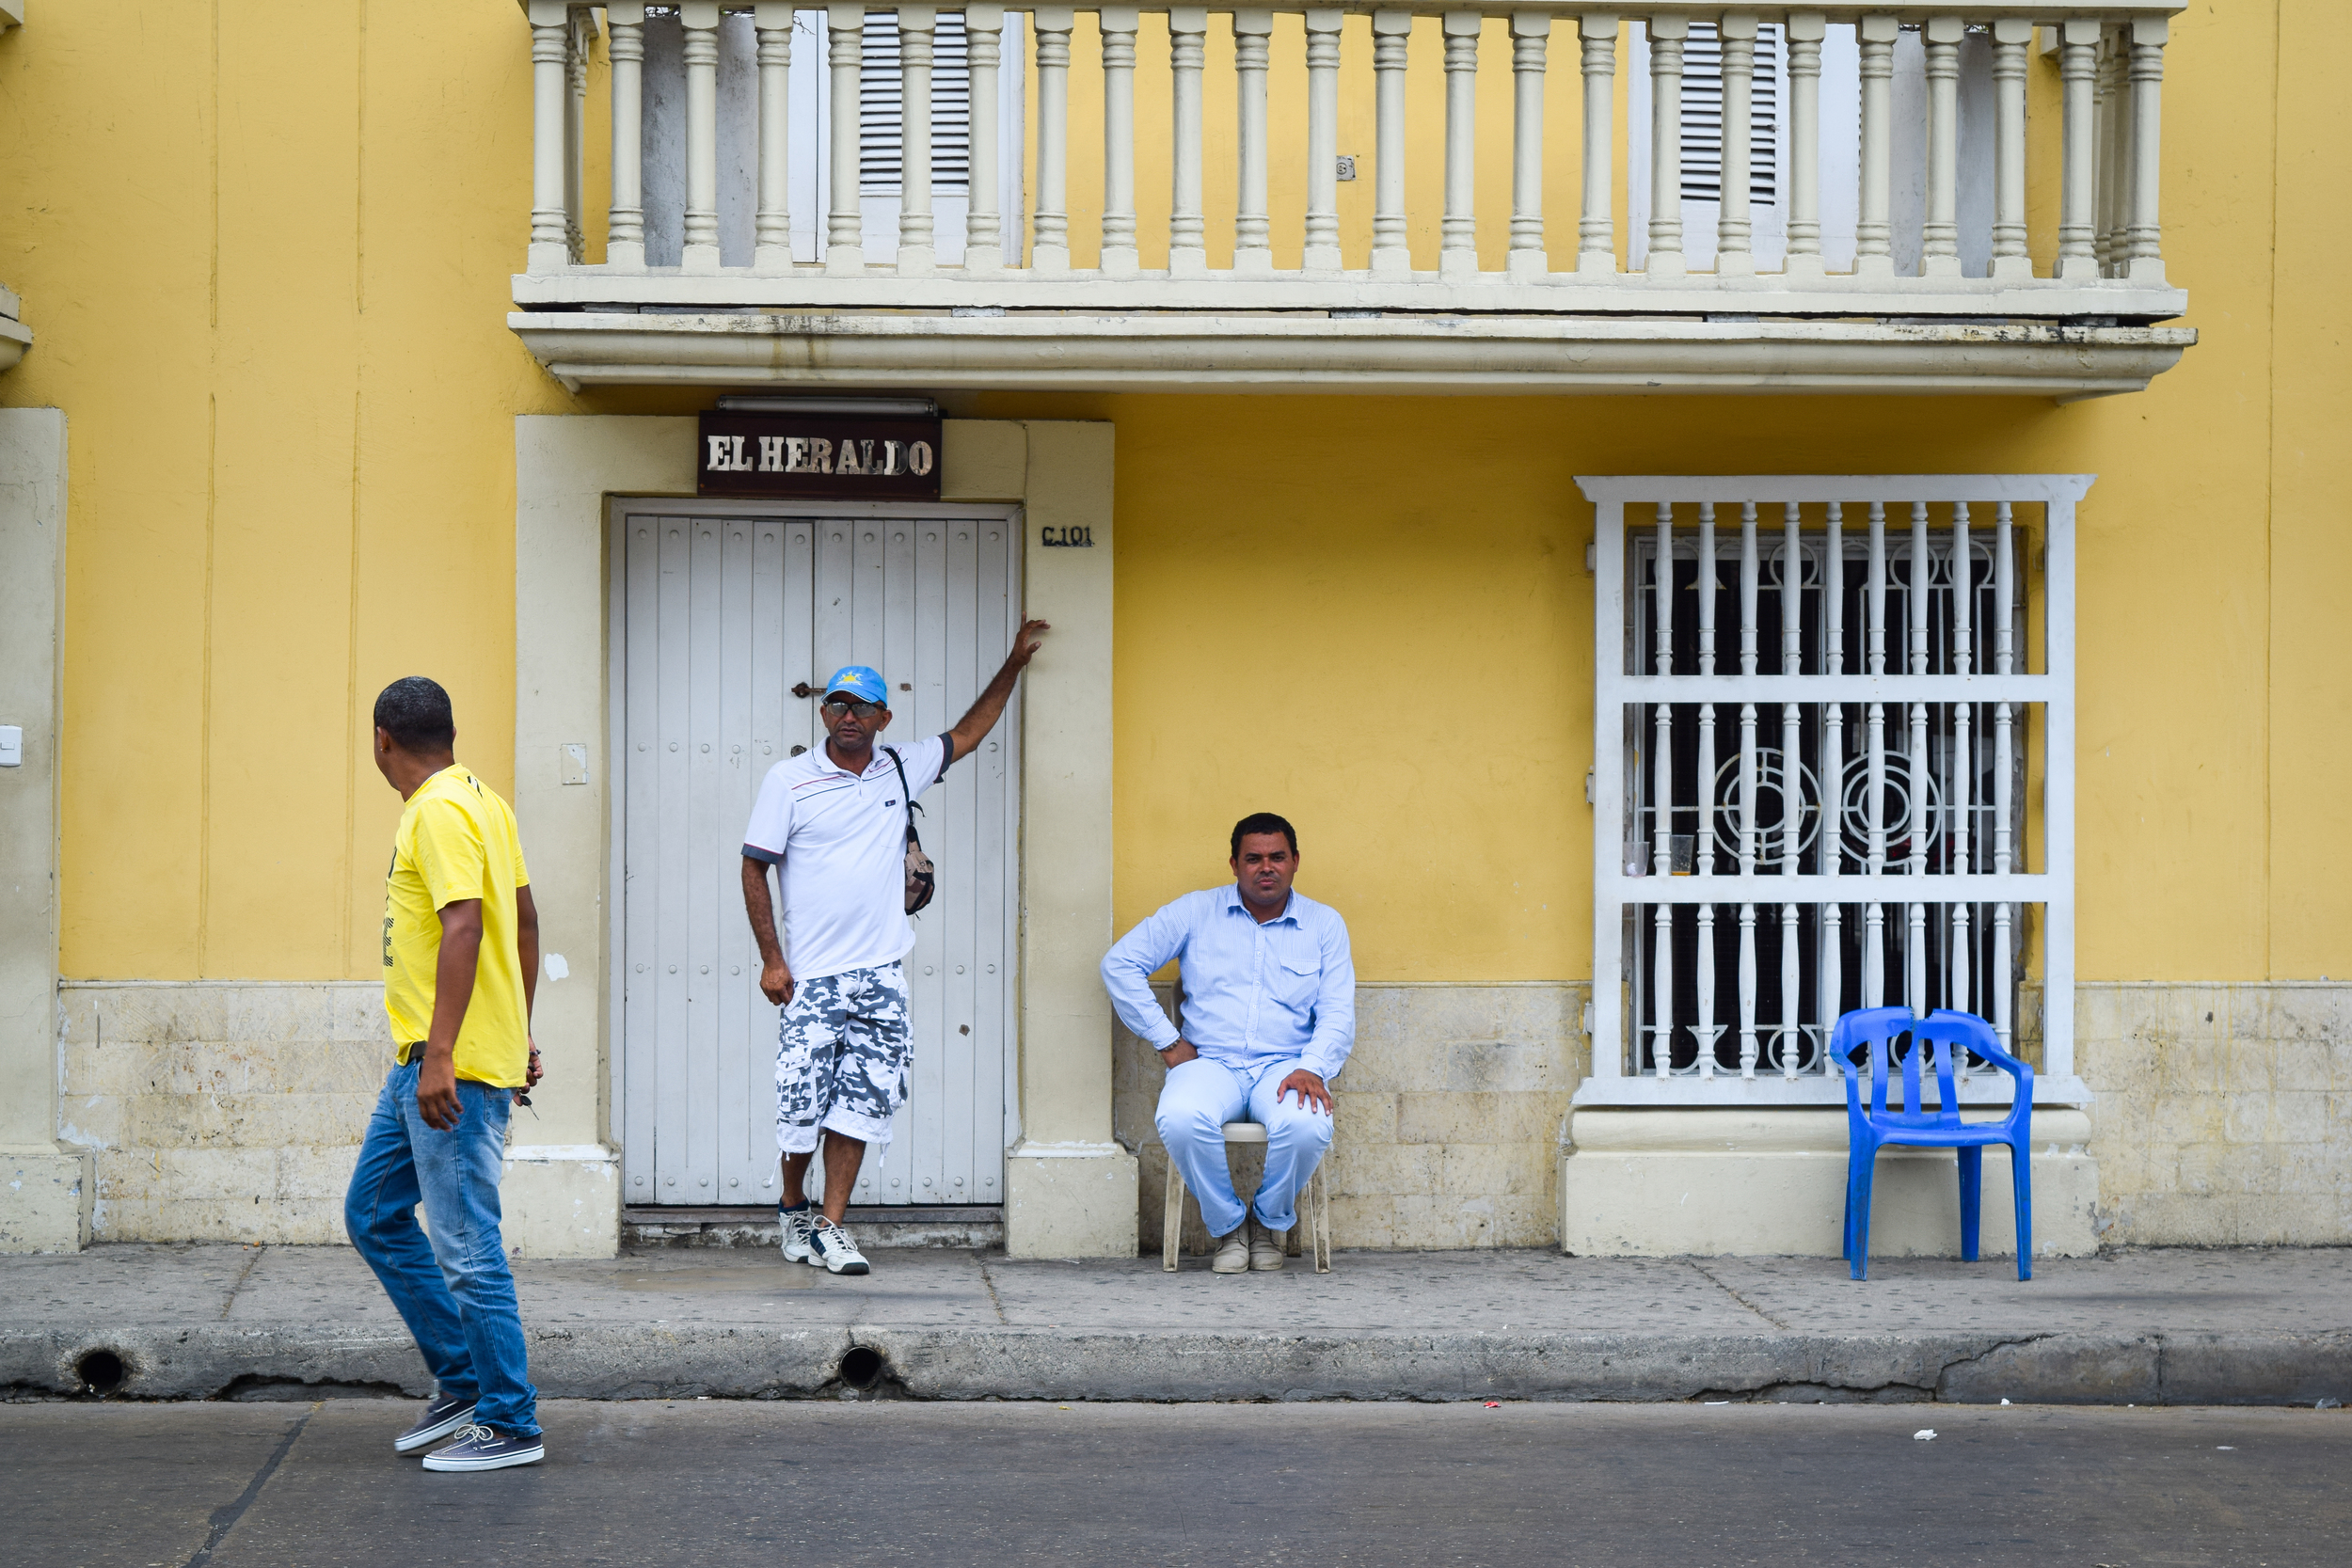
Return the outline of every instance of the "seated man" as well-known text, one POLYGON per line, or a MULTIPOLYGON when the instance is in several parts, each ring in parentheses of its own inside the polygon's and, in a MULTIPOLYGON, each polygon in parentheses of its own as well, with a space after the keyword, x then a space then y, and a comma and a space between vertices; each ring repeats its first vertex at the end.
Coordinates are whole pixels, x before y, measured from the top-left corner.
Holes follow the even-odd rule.
POLYGON ((1299 861, 1294 827, 1279 816, 1258 812, 1236 824, 1230 842, 1235 884, 1185 895, 1146 919, 1109 950, 1101 968, 1117 1012, 1129 1029, 1158 1049, 1169 1070, 1158 1103, 1156 1128, 1173 1164, 1198 1198, 1204 1223, 1219 1243, 1212 1268, 1221 1274, 1280 1269, 1296 1200, 1332 1139, 1330 1081, 1352 1050, 1355 1019, 1353 969, 1346 926, 1336 911, 1292 890, 1299 861), (1230 1176, 1221 1127, 1233 1120, 1253 1120, 1268 1130, 1263 1178, 1253 1203, 1257 1228, 1252 1233, 1230 1176), (1149 989, 1149 976, 1171 959, 1181 960, 1182 1031, 1164 1015, 1149 989))

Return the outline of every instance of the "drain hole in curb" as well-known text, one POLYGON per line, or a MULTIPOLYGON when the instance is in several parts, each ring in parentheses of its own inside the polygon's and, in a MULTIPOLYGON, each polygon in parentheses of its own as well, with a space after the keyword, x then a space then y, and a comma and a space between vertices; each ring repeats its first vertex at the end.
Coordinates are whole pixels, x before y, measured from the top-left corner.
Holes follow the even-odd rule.
POLYGON ((885 1359, 875 1350, 862 1346, 851 1349, 843 1358, 839 1367, 839 1374, 843 1381, 861 1390, 871 1390, 888 1369, 885 1359))
POLYGON ((87 1391, 103 1397, 119 1390, 128 1374, 123 1360, 112 1350, 97 1349, 86 1353, 76 1364, 76 1372, 87 1391))

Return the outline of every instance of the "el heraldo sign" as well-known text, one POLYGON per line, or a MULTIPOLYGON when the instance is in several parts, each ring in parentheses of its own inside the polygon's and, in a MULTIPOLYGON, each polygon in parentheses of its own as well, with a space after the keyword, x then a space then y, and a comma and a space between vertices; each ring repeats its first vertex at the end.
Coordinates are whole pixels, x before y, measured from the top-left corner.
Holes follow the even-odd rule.
POLYGON ((700 415, 697 451, 697 493, 706 496, 937 500, 941 495, 939 467, 942 424, 940 418, 864 418, 713 411, 700 415))

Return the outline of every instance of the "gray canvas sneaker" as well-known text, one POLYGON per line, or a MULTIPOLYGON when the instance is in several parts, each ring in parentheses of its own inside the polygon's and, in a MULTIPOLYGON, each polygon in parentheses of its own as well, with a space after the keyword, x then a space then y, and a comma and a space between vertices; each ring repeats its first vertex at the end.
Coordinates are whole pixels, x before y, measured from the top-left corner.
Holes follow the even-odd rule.
POLYGON ((1250 1266, 1249 1224, 1246 1219, 1244 1224, 1218 1241, 1211 1270, 1217 1274, 1238 1274, 1248 1272, 1250 1266))

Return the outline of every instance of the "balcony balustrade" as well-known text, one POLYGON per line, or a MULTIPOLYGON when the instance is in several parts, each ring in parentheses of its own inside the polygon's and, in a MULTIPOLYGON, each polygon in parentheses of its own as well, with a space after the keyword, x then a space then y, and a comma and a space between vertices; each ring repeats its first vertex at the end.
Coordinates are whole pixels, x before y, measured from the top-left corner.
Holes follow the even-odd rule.
POLYGON ((535 161, 527 269, 514 279, 514 329, 564 382, 1042 388, 1428 391, 1724 390, 1997 391, 2073 398, 2136 389, 2177 360, 2195 334, 2156 325, 2184 312, 2160 243, 2161 89, 2172 0, 2065 6, 2011 1, 1727 9, 1716 5, 1274 8, 724 4, 525 3, 534 65, 535 161), (597 49, 608 63, 610 150, 601 260, 588 255, 587 82, 597 49), (1509 72, 1508 174, 1481 166, 1503 139, 1479 134, 1480 71, 1509 72), (1552 40, 1574 40, 1581 114, 1545 116, 1552 40), (1279 157, 1304 165, 1304 212, 1278 236, 1268 174, 1279 157), (1166 173, 1138 199, 1138 55, 1166 173), (1073 245, 1073 150, 1101 167, 1088 228, 1073 245), (1580 172, 1572 230, 1544 204, 1561 158, 1580 172), (1417 143, 1442 141, 1437 179, 1407 185, 1417 143), (1342 202, 1339 185, 1367 165, 1371 199, 1342 202), (896 66, 878 129, 875 57, 896 66), (1342 125, 1373 131, 1370 150, 1343 149, 1342 125), (1508 186, 1507 229, 1479 198, 1508 186), (1408 107, 1434 66, 1443 93, 1408 107))

